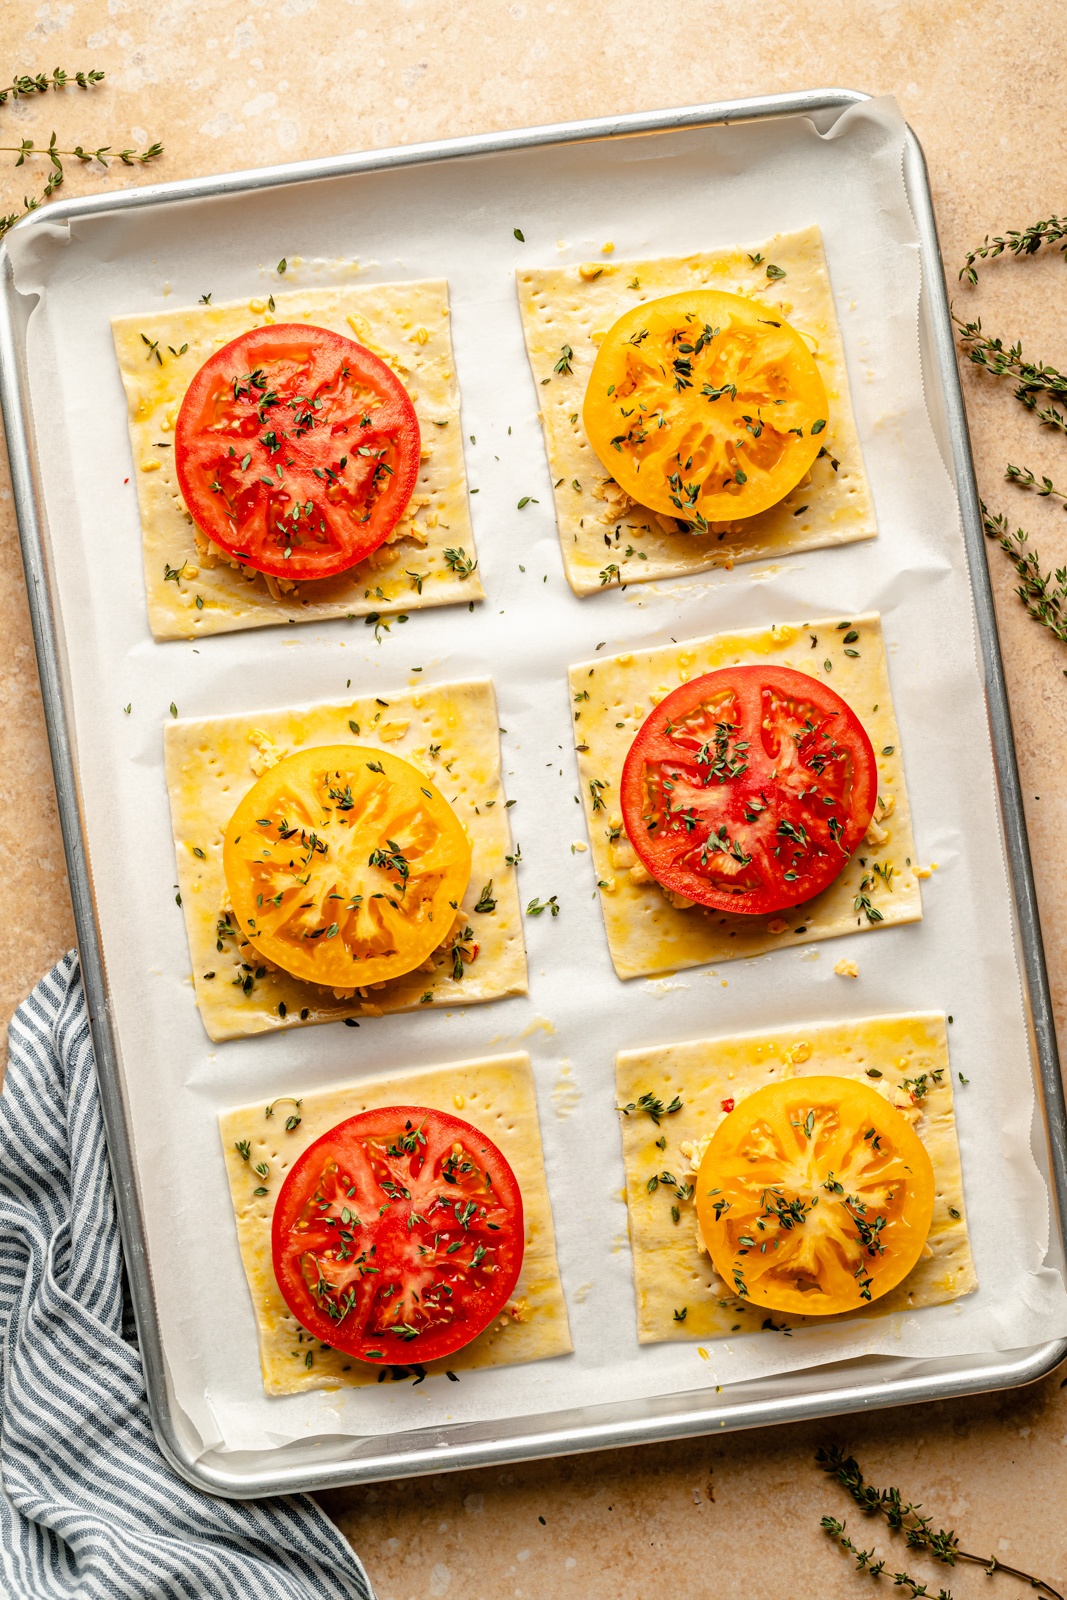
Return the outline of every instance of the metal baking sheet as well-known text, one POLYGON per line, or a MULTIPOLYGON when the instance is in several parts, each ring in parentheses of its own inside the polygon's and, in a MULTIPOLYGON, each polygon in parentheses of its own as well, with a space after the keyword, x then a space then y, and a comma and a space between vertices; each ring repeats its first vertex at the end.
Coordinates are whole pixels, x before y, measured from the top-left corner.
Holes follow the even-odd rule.
MULTIPOLYGON (((1039 1378, 1067 1354, 1067 1340, 1054 1340, 1029 1349, 942 1360, 877 1357, 811 1368, 749 1382, 546 1412, 383 1434, 359 1442, 316 1439, 264 1453, 206 1453, 174 1399, 154 1288, 135 1155, 136 1130, 126 1095, 83 823, 63 620, 58 606, 45 494, 47 476, 28 396, 27 329, 31 307, 17 290, 7 246, 0 249, 0 382, 34 629, 109 1145, 152 1414, 161 1446, 183 1476, 213 1492, 240 1496, 311 1488, 690 1435, 1005 1387, 1039 1378)), ((1051 1262, 1061 1263, 1067 1184, 1067 1129, 1039 928, 974 481, 932 209, 920 147, 911 137, 904 152, 907 188, 919 235, 923 274, 920 331, 927 400, 941 452, 954 480, 961 508, 998 782, 1004 838, 1013 884, 1017 947, 1025 978, 1032 1035, 1032 1061, 1045 1135, 1036 1152, 1057 1201, 1051 1262)), ((827 130, 844 109, 867 98, 849 91, 814 91, 352 156, 58 203, 20 225, 21 234, 131 213, 151 216, 154 207, 219 200, 442 162, 563 148, 586 141, 658 137, 727 124, 806 116, 827 130)))

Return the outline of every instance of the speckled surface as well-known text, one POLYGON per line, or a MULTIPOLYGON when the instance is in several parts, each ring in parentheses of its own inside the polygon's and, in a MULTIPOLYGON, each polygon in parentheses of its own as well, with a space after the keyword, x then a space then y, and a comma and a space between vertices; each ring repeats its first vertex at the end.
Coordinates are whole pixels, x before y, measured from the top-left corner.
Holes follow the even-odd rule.
MULTIPOLYGON (((894 94, 925 146, 950 275, 972 242, 1061 207, 1067 14, 1059 1, 797 0, 785 11, 743 12, 725 0, 652 0, 624 11, 607 0, 514 4, 496 0, 153 0, 35 0, 0 7, 0 45, 9 70, 105 68, 106 86, 0 107, 0 141, 45 140, 54 126, 61 145, 166 141, 156 175, 170 178, 420 139, 831 83, 894 94)), ((382 1600, 434 1597, 638 1600, 675 1593, 768 1600, 797 1595, 837 1600, 871 1591, 817 1529, 822 1513, 846 1514, 844 1499, 810 1464, 815 1443, 832 1437, 854 1449, 877 1482, 896 1481, 971 1548, 1037 1571, 1062 1588, 1067 1575, 1067 1526, 1059 1512, 1067 1486, 1067 1402, 1059 1373, 1029 1391, 838 1422, 339 1492, 324 1501, 364 1557, 382 1600)), ((3 1018, 73 939, 73 930, 5 461, 0 471, 0 1002, 3 1018)), ((1067 1030, 1067 946, 1061 842, 1067 817, 1067 649, 1025 617, 1005 558, 989 547, 1058 1023, 1067 1030)), ((1060 502, 1027 496, 1002 481, 1006 460, 1067 483, 1067 444, 1024 414, 1004 387, 969 368, 964 376, 980 485, 988 502, 1029 527, 1046 567, 1067 562, 1067 525, 1060 502)), ((1048 363, 1067 365, 1062 309, 1067 267, 1057 256, 987 267, 978 291, 956 291, 956 303, 1048 363)), ((947 1577, 956 1599, 1018 1595, 1019 1583, 971 1572, 938 1573, 909 1558, 908 1567, 934 1586, 947 1577)), ((71 173, 66 193, 146 180, 148 172, 71 173)), ((32 171, 1 167, 0 212, 19 205, 32 171)), ((853 1531, 868 1545, 877 1532, 862 1522, 853 1531)))

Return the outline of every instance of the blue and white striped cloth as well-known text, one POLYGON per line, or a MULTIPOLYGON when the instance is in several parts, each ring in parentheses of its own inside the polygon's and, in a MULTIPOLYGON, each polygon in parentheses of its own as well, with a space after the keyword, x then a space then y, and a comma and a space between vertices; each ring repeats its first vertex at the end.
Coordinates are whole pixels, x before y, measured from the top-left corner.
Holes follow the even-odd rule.
POLYGON ((0 1103, 0 1591, 15 1600, 262 1600, 374 1600, 364 1568, 315 1501, 303 1495, 246 1503, 215 1499, 188 1486, 164 1461, 152 1435, 136 1338, 124 1306, 123 1264, 78 959, 72 951, 36 988, 10 1023, 10 1061, 0 1103))

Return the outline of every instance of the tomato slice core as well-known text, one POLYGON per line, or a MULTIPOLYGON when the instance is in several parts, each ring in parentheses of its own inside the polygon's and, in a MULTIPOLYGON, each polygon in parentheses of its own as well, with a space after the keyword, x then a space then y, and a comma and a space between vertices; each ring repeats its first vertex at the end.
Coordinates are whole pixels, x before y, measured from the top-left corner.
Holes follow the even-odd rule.
POLYGON ((297 978, 344 991, 402 976, 416 969, 448 937, 470 878, 471 844, 450 803, 421 771, 401 758, 370 746, 317 746, 282 759, 253 785, 231 816, 224 841, 223 868, 241 935, 263 956, 297 978))
POLYGON ((744 297, 715 290, 693 290, 642 303, 624 314, 603 336, 587 388, 582 417, 589 440, 605 468, 635 501, 688 524, 692 532, 706 532, 712 522, 750 517, 779 502, 808 472, 823 446, 829 413, 826 392, 818 367, 802 336, 774 310, 744 297))
POLYGON ((929 1155, 910 1122, 872 1087, 853 1079, 814 1075, 770 1083, 742 1100, 718 1127, 702 1159, 696 1182, 697 1222, 717 1270, 732 1293, 768 1308, 807 1316, 858 1310, 897 1286, 916 1264, 930 1232, 936 1181, 929 1155))
POLYGON ((709 908, 761 915, 799 904, 825 889, 839 874, 867 830, 877 796, 877 768, 871 741, 849 705, 824 683, 787 667, 730 666, 685 683, 658 704, 639 730, 627 756, 621 782, 621 802, 627 833, 641 861, 663 887, 709 908))
POLYGON ((352 340, 316 325, 279 323, 248 331, 221 348, 200 367, 186 392, 175 427, 175 464, 180 490, 198 528, 235 560, 262 573, 295 581, 328 577, 349 569, 383 544, 405 510, 417 481, 421 437, 414 407, 402 384, 385 362, 352 340))
POLYGON ((364 1112, 335 1126, 311 1145, 291 1168, 277 1197, 272 1226, 272 1255, 276 1279, 287 1306, 302 1326, 323 1342, 363 1361, 412 1364, 449 1356, 476 1338, 504 1308, 516 1285, 525 1249, 522 1196, 512 1169, 496 1145, 472 1125, 448 1113, 424 1107, 400 1106, 364 1112))

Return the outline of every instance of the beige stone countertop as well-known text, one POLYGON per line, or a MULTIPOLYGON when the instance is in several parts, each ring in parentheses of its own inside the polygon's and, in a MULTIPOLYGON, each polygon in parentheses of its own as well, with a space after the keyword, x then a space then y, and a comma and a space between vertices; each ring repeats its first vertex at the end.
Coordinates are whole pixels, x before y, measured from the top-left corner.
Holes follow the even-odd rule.
MULTIPOLYGON (((742 6, 722 0, 520 0, 29 0, 0 6, 4 83, 16 72, 104 68, 105 85, 0 106, 0 142, 45 141, 54 127, 61 145, 165 141, 165 157, 150 169, 71 170, 63 193, 212 173, 279 161, 560 120, 834 84, 895 96, 926 150, 945 259, 956 298, 1031 357, 1067 368, 1067 266, 1056 252, 987 266, 977 291, 956 291, 954 275, 968 246, 1064 208, 1067 11, 1059 0, 795 0, 787 7, 742 6)), ((807 1425, 334 1492, 323 1501, 364 1558, 381 1599, 661 1600, 663 1596, 836 1600, 893 1589, 891 1576, 872 1586, 818 1529, 822 1514, 848 1515, 847 1497, 813 1467, 814 1446, 834 1440, 856 1454, 874 1483, 894 1483, 972 1549, 1067 1585, 1067 1400, 1061 1371, 1030 1390, 807 1425)), ((0 1002, 3 1021, 74 937, 5 459, 0 464, 0 1002)), ((1067 831, 1067 647, 1025 616, 1006 557, 989 546, 1058 1025, 1067 1028, 1067 892, 1062 843, 1067 831)), ((1067 442, 1014 404, 1008 387, 967 366, 965 386, 981 490, 989 504, 1030 528, 1046 569, 1067 562, 1065 509, 1003 483, 1008 460, 1067 486, 1067 442)), ((958 1599, 1011 1600, 1032 1589, 974 1568, 949 1571, 914 1558, 857 1515, 848 1519, 856 1538, 958 1599)), ((43 162, 21 168, 0 155, 0 214, 43 183, 43 162)))

